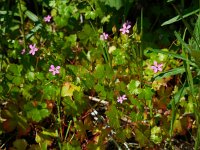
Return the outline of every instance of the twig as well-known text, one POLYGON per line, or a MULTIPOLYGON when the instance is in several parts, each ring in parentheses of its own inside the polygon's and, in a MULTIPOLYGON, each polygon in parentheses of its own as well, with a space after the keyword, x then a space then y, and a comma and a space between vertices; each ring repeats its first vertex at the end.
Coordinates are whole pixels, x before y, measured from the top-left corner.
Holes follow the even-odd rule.
POLYGON ((107 105, 109 104, 107 101, 99 99, 95 97, 89 96, 89 99, 93 101, 98 102, 102 104, 107 105))

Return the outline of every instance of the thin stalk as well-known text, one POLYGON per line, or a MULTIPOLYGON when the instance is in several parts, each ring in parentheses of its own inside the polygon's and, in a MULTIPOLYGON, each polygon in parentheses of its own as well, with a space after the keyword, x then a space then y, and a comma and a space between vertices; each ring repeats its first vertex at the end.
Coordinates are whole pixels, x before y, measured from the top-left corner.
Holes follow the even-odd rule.
MULTIPOLYGON (((194 91, 194 87, 192 74, 190 69, 190 65, 188 61, 184 61, 184 66, 186 71, 187 77, 187 79, 191 93, 191 94, 193 97, 193 103, 195 116, 197 128, 197 134, 195 142, 195 150, 198 150, 198 148, 200 144, 200 127, 199 129, 200 121, 199 110, 200 106, 199 108, 200 104, 199 106, 200 94, 200 89, 199 92, 199 96, 198 101, 194 96, 195 92, 194 91)), ((183 54, 186 58, 187 60, 188 58, 188 53, 186 53, 185 48, 184 46, 182 49, 183 50, 183 54)), ((185 37, 186 30, 185 29, 184 36, 185 37)), ((184 41, 184 38, 183 39, 184 41)))
POLYGON ((143 49, 143 44, 142 46, 143 42, 142 44, 143 29, 143 8, 141 8, 141 25, 140 29, 141 27, 140 32, 140 37, 141 41, 139 49, 140 52, 139 53, 140 57, 139 55, 140 59, 140 68, 141 66, 140 73, 140 78, 141 86, 143 86, 143 52, 144 54, 143 49))
POLYGON ((19 11, 21 23, 22 29, 23 42, 23 46, 25 50, 26 49, 26 45, 25 32, 24 20, 24 16, 21 5, 22 4, 21 0, 18 0, 19 6, 19 11))
POLYGON ((61 85, 59 99, 57 101, 57 105, 58 115, 58 119, 57 120, 59 125, 60 131, 61 142, 62 140, 63 142, 63 136, 62 129, 61 116, 60 106, 60 102, 61 96, 62 87, 61 85))
POLYGON ((67 130, 65 136, 64 140, 65 142, 68 135, 69 131, 69 130, 71 126, 72 120, 69 121, 71 122, 69 122, 67 130))

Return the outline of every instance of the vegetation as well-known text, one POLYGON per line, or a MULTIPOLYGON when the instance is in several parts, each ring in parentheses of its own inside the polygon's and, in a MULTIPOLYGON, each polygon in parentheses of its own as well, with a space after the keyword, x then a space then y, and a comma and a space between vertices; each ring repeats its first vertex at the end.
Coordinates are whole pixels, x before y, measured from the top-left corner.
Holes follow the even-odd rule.
POLYGON ((48 149, 75 150, 81 149, 85 150, 116 149, 193 149, 197 150, 200 146, 200 84, 200 51, 200 14, 200 1, 188 1, 184 0, 178 1, 168 0, 159 1, 119 0, 3 0, 0 3, 0 101, 0 149, 19 150, 44 150, 48 149))

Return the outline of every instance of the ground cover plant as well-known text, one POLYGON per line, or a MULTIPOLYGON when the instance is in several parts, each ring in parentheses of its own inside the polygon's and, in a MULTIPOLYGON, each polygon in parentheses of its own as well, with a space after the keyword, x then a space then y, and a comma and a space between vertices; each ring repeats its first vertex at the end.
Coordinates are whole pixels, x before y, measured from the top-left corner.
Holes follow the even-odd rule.
POLYGON ((190 2, 182 0, 178 2, 173 0, 152 2, 148 0, 144 1, 132 0, 39 0, 2 0, 0 4, 0 33, 1 38, 0 45, 0 143, 0 149, 19 150, 33 150, 60 149, 64 150, 79 149, 87 150, 120 149, 198 149, 200 145, 200 133, 199 72, 200 62, 199 58, 200 28, 200 21, 199 10, 200 2, 196 1, 190 2))

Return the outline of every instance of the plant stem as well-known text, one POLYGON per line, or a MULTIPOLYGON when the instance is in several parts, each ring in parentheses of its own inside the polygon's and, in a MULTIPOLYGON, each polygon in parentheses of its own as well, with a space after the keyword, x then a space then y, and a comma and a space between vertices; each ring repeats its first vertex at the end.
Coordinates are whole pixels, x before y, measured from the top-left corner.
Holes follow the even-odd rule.
POLYGON ((21 3, 22 3, 21 0, 18 0, 19 6, 19 11, 21 23, 22 29, 23 42, 23 46, 25 50, 26 48, 26 44, 25 33, 24 20, 24 15, 22 10, 21 3))

